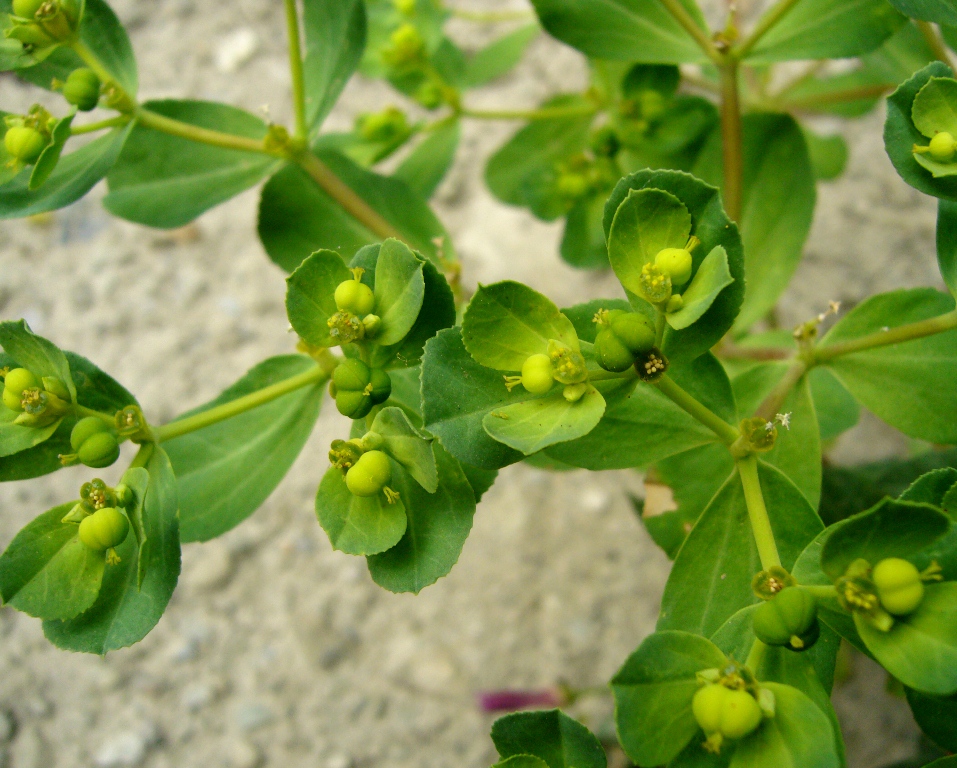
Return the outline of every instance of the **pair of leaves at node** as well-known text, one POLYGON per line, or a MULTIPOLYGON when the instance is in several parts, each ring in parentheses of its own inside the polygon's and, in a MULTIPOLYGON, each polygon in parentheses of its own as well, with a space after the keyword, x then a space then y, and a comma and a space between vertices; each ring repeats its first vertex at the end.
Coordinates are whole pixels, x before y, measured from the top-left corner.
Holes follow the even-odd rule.
MULTIPOLYGON (((620 742, 630 758, 639 765, 689 766, 698 764, 708 755, 703 746, 705 739, 692 711, 692 701, 701 684, 697 676, 701 671, 726 669, 731 661, 722 650, 706 638, 683 631, 659 631, 647 638, 629 658, 611 682, 616 704, 616 721, 620 742)), ((834 724, 818 702, 794 686, 768 680, 759 669, 754 671, 762 689, 772 692, 774 700, 774 716, 764 718, 756 730, 738 740, 725 742, 721 749, 721 764, 735 768, 794 765, 822 768, 840 768, 843 754, 834 724)))
POLYGON ((491 737, 501 759, 492 768, 606 768, 607 760, 603 747, 597 738, 584 726, 559 710, 554 710, 513 713, 497 720, 492 726, 491 737))
MULTIPOLYGON (((532 0, 545 31, 592 58, 636 62, 681 64, 688 63, 709 64, 709 59, 695 38, 670 10, 655 0, 532 0)), ((907 20, 883 0, 804 0, 777 21, 743 57, 744 63, 763 64, 776 61, 843 58, 864 54, 876 48, 907 20)), ((679 0, 688 20, 699 29, 701 34, 710 37, 711 32, 697 3, 692 0, 679 0)), ((755 22, 759 26, 764 22, 762 17, 755 22)))
MULTIPOLYGON (((319 487, 316 499, 316 512, 320 523, 328 535, 334 549, 350 554, 367 556, 381 553, 396 546, 406 532, 408 519, 406 512, 405 496, 400 489, 398 498, 388 498, 381 492, 371 496, 357 496, 352 494, 346 484, 344 472, 334 466, 328 469, 319 487)), ((399 407, 386 407, 377 413, 369 429, 381 438, 379 449, 389 458, 391 466, 390 488, 397 490, 396 485, 406 489, 415 483, 430 494, 434 494, 438 486, 438 473, 430 438, 413 427, 405 413, 399 407)))
POLYGON ((957 471, 940 470, 921 477, 898 499, 885 499, 869 511, 853 516, 830 527, 815 539, 797 561, 792 573, 800 583, 824 585, 836 582, 855 559, 865 559, 872 567, 885 558, 909 559, 921 572, 937 563, 943 582, 926 584, 923 600, 915 611, 905 616, 896 617, 889 631, 880 631, 856 613, 851 618, 833 598, 820 601, 820 617, 836 631, 880 662, 889 672, 906 685, 924 693, 947 696, 957 692, 957 556, 957 526, 952 516, 940 508, 957 507, 957 490, 949 499, 948 494, 957 480, 957 471))
POLYGON ((167 456, 157 445, 140 449, 151 453, 144 467, 131 468, 120 479, 131 489, 133 501, 126 511, 133 529, 116 549, 121 562, 107 565, 105 552, 94 552, 78 540, 78 523, 61 521, 75 503, 62 504, 42 514, 20 531, 0 558, 0 595, 5 603, 42 619, 45 636, 59 648, 101 654, 130 645, 142 639, 158 622, 175 589, 180 570, 176 480, 167 456))
MULTIPOLYGON (((361 344, 369 349, 371 366, 381 368, 399 368, 414 365, 421 359, 425 342, 441 329, 449 327, 455 322, 454 297, 445 279, 432 264, 419 256, 398 240, 388 239, 381 245, 365 246, 352 259, 351 266, 364 268, 361 281, 374 290, 375 299, 374 314, 380 318, 380 326, 371 341, 363 339, 344 346, 351 351, 361 344)), ((328 321, 337 311, 334 295, 337 285, 354 277, 337 252, 317 251, 288 277, 286 303, 290 324, 305 342, 315 347, 338 346, 340 341, 331 336, 328 321)))

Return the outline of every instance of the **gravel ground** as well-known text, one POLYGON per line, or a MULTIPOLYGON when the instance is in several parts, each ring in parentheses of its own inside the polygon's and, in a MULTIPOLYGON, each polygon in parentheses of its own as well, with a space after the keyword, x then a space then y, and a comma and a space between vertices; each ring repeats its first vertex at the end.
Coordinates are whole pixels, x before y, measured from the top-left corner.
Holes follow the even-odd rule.
MULTIPOLYGON (((371 583, 362 560, 332 551, 311 510, 329 439, 346 431, 345 420, 327 406, 306 449, 281 487, 249 521, 212 544, 185 546, 181 583, 160 625, 139 645, 101 658, 60 652, 44 640, 37 620, 0 608, 0 766, 19 768, 116 767, 178 768, 484 766, 495 758, 487 733, 493 717, 478 712, 473 695, 484 688, 602 684, 652 628, 669 566, 632 513, 625 491, 641 489, 633 473, 551 475, 523 466, 507 468, 480 506, 471 536, 453 573, 416 597, 390 595, 371 583)), ((255 236, 256 191, 251 191, 205 215, 189 230, 161 233, 112 219, 99 207, 99 191, 42 224, 10 221, 0 229, 0 317, 26 317, 37 332, 94 360, 134 391, 155 423, 214 396, 257 361, 292 349, 283 307, 283 274, 265 258, 255 236)), ((851 143, 850 169, 839 182, 821 186, 817 218, 798 277, 782 303, 782 320, 793 324, 825 308, 830 298, 852 304, 878 290, 938 283, 933 247, 935 205, 900 182, 882 151, 880 115, 840 128, 851 143)), ((143 97, 181 96, 225 100, 289 123, 283 27, 276 0, 235 0, 199 10, 188 0, 121 0, 113 4, 130 30, 140 64, 143 97)), ((509 124, 468 124, 456 165, 438 193, 436 207, 462 255, 467 285, 507 278, 524 280, 562 304, 620 292, 610 273, 579 273, 559 263, 556 254, 561 229, 495 202, 480 182, 485 157, 515 129, 509 124)), ((835 699, 848 736, 852 768, 872 768, 912 754, 917 732, 904 704, 883 694, 884 675, 858 659, 835 699)), ((581 57, 543 36, 515 73, 470 97, 475 106, 521 107, 585 81, 581 57)), ((89 470, 70 469, 48 479, 0 487, 0 543, 4 544, 37 513, 72 495, 89 470)), ((834 455, 848 462, 901 452, 908 443, 872 418, 841 439, 834 455)), ((379 108, 394 99, 383 85, 356 80, 331 117, 330 127, 346 129, 355 113, 379 108)), ((573 711, 599 732, 609 732, 610 704, 602 698, 581 701, 573 711)), ((0 78, 0 101, 7 109, 29 106, 36 92, 0 78)), ((495 31, 458 24, 453 30, 470 48, 482 44, 495 31)), ((519 3, 471 0, 470 8, 521 7, 519 3)))

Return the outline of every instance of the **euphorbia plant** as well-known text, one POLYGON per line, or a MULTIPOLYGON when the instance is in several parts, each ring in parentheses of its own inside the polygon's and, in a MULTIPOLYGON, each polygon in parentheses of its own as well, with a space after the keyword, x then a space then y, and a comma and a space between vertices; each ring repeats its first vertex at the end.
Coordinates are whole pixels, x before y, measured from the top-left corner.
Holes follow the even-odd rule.
MULTIPOLYGON (((918 722, 940 747, 957 750, 957 473, 951 452, 892 467, 897 486, 886 494, 889 472, 821 473, 828 443, 856 423, 860 404, 911 437, 940 445, 957 444, 957 312, 953 296, 928 288, 877 294, 844 314, 834 301, 792 332, 777 330, 772 310, 798 264, 814 208, 816 181, 840 174, 846 152, 840 137, 820 137, 795 117, 811 112, 857 116, 888 92, 887 151, 905 182, 939 199, 938 258, 947 288, 957 292, 957 82, 949 65, 957 12, 946 0, 779 0, 751 23, 730 12, 720 31, 710 31, 693 0, 534 0, 544 30, 588 55, 592 79, 585 93, 558 94, 536 109, 475 110, 465 92, 510 70, 539 27, 526 24, 469 57, 443 33, 448 10, 428 0, 286 0, 295 125, 288 129, 223 104, 183 100, 137 101, 137 68, 127 36, 104 0, 16 0, 3 6, 2 68, 65 97, 58 116, 38 104, 23 115, 5 114, 0 214, 21 217, 69 205, 105 177, 109 211, 152 227, 176 227, 263 179, 258 233, 270 258, 288 272, 286 304, 296 352, 265 360, 214 400, 162 425, 107 373, 14 320, 1 323, 0 480, 26 480, 78 463, 98 471, 68 500, 27 524, 0 557, 0 595, 5 603, 43 620, 44 634, 61 648, 101 654, 140 641, 159 620, 177 583, 181 542, 213 539, 249 517, 285 475, 315 424, 326 390, 353 430, 330 441, 329 466, 317 471, 316 514, 334 549, 366 558, 372 580, 393 592, 418 592, 451 571, 468 536, 477 503, 503 466, 524 460, 549 469, 642 469, 671 486, 678 508, 646 519, 648 531, 674 560, 657 625, 611 681, 620 746, 639 766, 840 767, 845 753, 829 697, 841 638, 870 656, 903 684, 918 722), (509 280, 479 287, 468 299, 453 245, 426 203, 451 163, 464 119, 521 119, 529 123, 490 159, 485 177, 496 196, 546 219, 566 218, 562 257, 580 267, 611 267, 623 288, 618 296, 562 308, 527 286, 509 280), (414 123, 395 105, 359 117, 351 134, 323 134, 322 125, 348 78, 357 70, 382 78, 434 116, 414 123), (773 63, 809 59, 807 70, 782 82, 773 63), (369 168, 401 149, 406 155, 388 177, 369 168), (114 468, 126 441, 140 446, 129 468, 114 468), (854 70, 829 75, 827 59, 857 58, 854 70), (100 107, 110 115, 81 123, 76 113, 100 107), (835 483, 858 483, 850 504, 835 483)), ((511 715, 494 724, 492 739, 509 768, 604 768, 604 749, 583 725, 553 710, 511 715)))

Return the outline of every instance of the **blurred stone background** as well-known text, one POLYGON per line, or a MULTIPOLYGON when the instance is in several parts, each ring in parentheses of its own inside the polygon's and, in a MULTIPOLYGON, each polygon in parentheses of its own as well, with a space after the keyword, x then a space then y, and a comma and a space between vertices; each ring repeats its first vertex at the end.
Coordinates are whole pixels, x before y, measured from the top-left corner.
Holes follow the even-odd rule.
MULTIPOLYGON (((553 475, 523 466, 508 467, 480 505, 471 536, 453 573, 416 597, 391 595, 372 584, 362 559, 333 552, 312 511, 329 439, 346 433, 347 423, 328 404, 307 447, 283 484, 249 521, 212 544, 185 546, 181 583, 164 618, 143 643, 102 658, 59 652, 43 639, 39 621, 0 608, 0 765, 15 768, 176 768, 488 766, 495 756, 487 733, 493 717, 478 711, 473 695, 486 688, 602 685, 653 626, 669 563, 646 536, 626 496, 642 487, 635 473, 553 475)), ((293 349, 283 308, 284 276, 264 255, 255 234, 257 197, 255 189, 208 213, 186 230, 162 233, 113 219, 99 206, 101 188, 45 223, 5 222, 0 230, 0 318, 26 318, 36 331, 98 363, 137 394, 152 421, 161 422, 212 397, 261 359, 293 349)), ((883 152, 880 114, 860 121, 822 125, 845 134, 852 152, 846 175, 819 188, 818 213, 802 267, 781 305, 782 319, 790 325, 820 312, 831 298, 851 305, 877 290, 939 283, 934 254, 935 204, 901 183, 883 152)), ((138 54, 142 97, 215 98, 291 123, 281 4, 276 0, 242 0, 204 5, 187 0, 113 0, 138 54)), ((577 273, 557 259, 560 228, 495 202, 481 182, 485 159, 518 125, 468 122, 456 163, 434 201, 462 256, 466 285, 511 278, 525 281, 564 305, 621 291, 611 273, 577 273)), ((912 755, 918 734, 904 703, 883 694, 885 675, 859 658, 835 698, 849 744, 852 768, 873 768, 912 755)), ((581 56, 542 35, 514 73, 469 97, 475 107, 522 108, 586 82, 581 56)), ((73 495, 90 472, 82 468, 0 488, 0 546, 39 512, 73 495)), ((902 452, 907 443, 869 417, 835 447, 838 460, 851 461, 902 452)), ((385 85, 354 79, 329 121, 329 129, 348 129, 356 113, 376 110, 399 99, 385 85)), ((466 48, 476 49, 508 28, 454 21, 450 31, 466 48)), ((602 734, 611 734, 609 699, 584 699, 572 711, 602 734)), ((28 107, 39 95, 6 75, 0 79, 0 104, 12 111, 28 107)), ((479 10, 525 7, 520 0, 454 0, 458 7, 479 10)))

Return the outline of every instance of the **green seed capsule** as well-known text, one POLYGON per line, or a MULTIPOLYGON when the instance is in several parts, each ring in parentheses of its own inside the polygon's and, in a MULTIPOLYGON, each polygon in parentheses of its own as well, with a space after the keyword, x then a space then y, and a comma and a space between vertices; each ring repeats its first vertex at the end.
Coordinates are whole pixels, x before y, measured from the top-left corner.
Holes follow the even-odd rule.
POLYGON ((74 427, 71 433, 70 441, 74 452, 79 451, 82 445, 91 437, 96 434, 110 431, 109 425, 101 419, 92 415, 79 420, 74 427))
POLYGON ((37 12, 46 0, 13 0, 12 7, 13 15, 18 17, 31 19, 35 18, 37 12))
POLYGON ((11 370, 6 374, 2 396, 4 405, 12 411, 23 412, 22 397, 24 390, 40 388, 40 380, 29 370, 22 368, 16 368, 11 370))
POLYGON ((387 372, 381 369, 372 369, 370 378, 370 382, 372 389, 370 397, 373 405, 377 405, 383 403, 390 397, 392 390, 391 380, 387 372))
POLYGON ((120 452, 119 444, 116 437, 110 432, 99 432, 88 437, 76 451, 77 456, 84 465, 94 468, 101 468, 109 466, 118 459, 120 452))
POLYGON ((70 73, 63 87, 62 92, 66 101, 77 106, 80 111, 89 111, 95 108, 99 100, 101 83, 99 77, 89 68, 79 68, 70 73))
POLYGON ((779 592, 774 598, 759 605, 755 610, 753 616, 753 629, 757 638, 768 645, 784 646, 794 650, 806 650, 815 642, 819 633, 816 611, 816 601, 811 593, 796 587, 788 587, 779 592))
POLYGON ((89 548, 97 552, 103 552, 118 546, 124 542, 129 534, 130 524, 128 519, 124 513, 115 508, 107 507, 96 511, 91 515, 83 519, 79 526, 78 536, 81 542, 89 548))
POLYGON ((34 164, 47 145, 47 140, 38 130, 25 126, 14 126, 8 129, 4 137, 4 145, 8 154, 16 160, 26 164, 34 164))
POLYGON ((371 410, 374 405, 370 396, 361 391, 348 391, 342 390, 337 393, 335 398, 337 410, 343 415, 354 420, 364 418, 371 410))
POLYGON ((373 496, 381 491, 391 479, 392 470, 390 461, 387 455, 381 451, 375 450, 363 453, 353 467, 348 470, 345 478, 347 487, 353 495, 363 497, 373 496))
POLYGON ((872 572, 871 578, 876 588, 881 605, 889 613, 896 616, 904 616, 911 613, 918 608, 924 597, 924 585, 919 571, 913 564, 906 560, 898 558, 887 558, 877 563, 872 572))
POLYGON ((371 381, 371 370, 364 362, 356 358, 347 358, 334 369, 332 380, 338 392, 347 391, 363 391, 371 381))
POLYGON ((605 370, 616 372, 622 372, 634 365, 635 357, 617 336, 611 328, 606 328, 598 332, 595 343, 595 352, 597 356, 599 365, 605 370))
POLYGON ((337 286, 334 297, 337 308, 341 311, 345 311, 363 317, 372 312, 375 302, 374 294, 371 288, 360 281, 355 279, 344 281, 337 286))
POLYGON ((938 132, 931 140, 929 144, 929 153, 933 159, 942 162, 948 162, 952 160, 957 150, 957 142, 952 134, 948 132, 938 132))
POLYGON ((691 253, 687 249, 681 248, 665 248, 656 255, 654 263, 658 268, 670 276, 673 288, 681 287, 690 279, 693 265, 691 253))
POLYGON ((544 394, 550 390, 554 382, 554 371, 552 363, 548 355, 544 354, 535 354, 527 358, 522 368, 521 383, 526 390, 533 394, 544 394))
POLYGON ((634 355, 644 354, 651 350, 655 342, 655 328, 651 321, 641 314, 632 312, 621 312, 610 316, 610 328, 625 347, 634 355))
POLYGON ((732 690, 720 684, 712 683, 705 686, 697 691, 692 702, 692 711, 700 727, 707 735, 718 734, 726 738, 740 739, 754 731, 760 724, 763 717, 762 710, 753 696, 745 690, 732 690))

